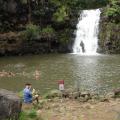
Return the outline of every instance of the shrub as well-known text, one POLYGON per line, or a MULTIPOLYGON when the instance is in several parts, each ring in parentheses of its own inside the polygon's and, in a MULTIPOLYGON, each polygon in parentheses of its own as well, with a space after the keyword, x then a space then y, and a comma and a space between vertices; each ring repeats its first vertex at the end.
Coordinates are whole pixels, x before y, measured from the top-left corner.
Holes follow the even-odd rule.
POLYGON ((62 3, 58 0, 51 0, 50 2, 55 5, 58 6, 62 5, 60 4, 62 3))
POLYGON ((36 118, 37 116, 36 110, 34 109, 30 110, 28 113, 28 117, 32 118, 36 118))
POLYGON ((71 32, 72 34, 71 30, 67 29, 64 29, 64 33, 63 30, 59 35, 59 39, 61 44, 64 45, 68 44, 68 41, 69 43, 71 32))
POLYGON ((58 90, 52 90, 50 91, 43 96, 43 98, 48 99, 54 98, 57 97, 61 97, 61 92, 58 90))
POLYGON ((53 20, 57 22, 63 22, 67 19, 68 19, 67 7, 63 5, 64 6, 62 6, 59 8, 57 10, 53 15, 53 20))
POLYGON ((117 0, 110 0, 110 2, 108 8, 106 10, 105 14, 109 17, 115 17, 119 15, 120 15, 120 4, 119 6, 120 2, 117 0))
POLYGON ((54 29, 50 26, 46 26, 48 27, 42 29, 41 34, 43 35, 50 36, 54 34, 55 33, 54 29))
POLYGON ((18 94, 18 95, 22 100, 23 98, 23 91, 20 91, 18 94))
POLYGON ((22 111, 20 115, 19 120, 28 120, 33 119, 33 120, 37 119, 37 113, 35 109, 32 109, 28 111, 22 111))
POLYGON ((23 112, 23 110, 20 114, 19 120, 27 120, 27 116, 26 112, 23 112))
POLYGON ((40 31, 40 30, 38 26, 32 24, 28 24, 26 27, 26 32, 25 30, 24 35, 27 40, 31 40, 37 37, 38 35, 39 37, 40 31))

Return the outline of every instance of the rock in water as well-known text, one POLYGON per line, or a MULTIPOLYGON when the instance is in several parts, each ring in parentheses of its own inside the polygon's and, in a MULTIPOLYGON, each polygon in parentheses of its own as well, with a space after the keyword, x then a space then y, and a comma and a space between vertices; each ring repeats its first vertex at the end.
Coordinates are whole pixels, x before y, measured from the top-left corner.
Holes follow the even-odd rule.
POLYGON ((10 91, 4 89, 0 89, 0 120, 4 120, 9 119, 18 120, 19 116, 19 114, 21 111, 22 102, 21 101, 19 97, 14 93, 10 91))

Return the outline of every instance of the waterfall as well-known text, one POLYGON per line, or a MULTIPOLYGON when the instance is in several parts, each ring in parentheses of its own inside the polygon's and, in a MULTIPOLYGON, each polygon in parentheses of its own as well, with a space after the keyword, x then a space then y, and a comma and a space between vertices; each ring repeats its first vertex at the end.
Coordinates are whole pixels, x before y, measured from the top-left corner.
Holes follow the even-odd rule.
POLYGON ((100 14, 100 10, 98 9, 94 9, 96 10, 83 10, 81 14, 80 15, 79 21, 77 25, 77 28, 75 41, 73 47, 73 53, 85 55, 95 55, 97 54, 96 50, 97 52, 98 44, 98 30, 99 26, 100 14))

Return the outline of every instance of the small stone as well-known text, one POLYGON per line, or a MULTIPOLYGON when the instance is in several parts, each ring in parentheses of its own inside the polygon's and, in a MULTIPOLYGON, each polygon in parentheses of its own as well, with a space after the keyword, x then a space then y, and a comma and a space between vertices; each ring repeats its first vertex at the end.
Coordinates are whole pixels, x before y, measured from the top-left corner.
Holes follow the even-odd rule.
POLYGON ((109 99, 104 96, 101 96, 100 98, 100 102, 109 102, 109 99))
POLYGON ((110 99, 108 98, 114 98, 115 97, 115 93, 113 92, 111 92, 107 94, 106 97, 106 98, 110 99))
POLYGON ((80 97, 80 93, 78 92, 74 92, 73 94, 73 98, 76 99, 79 97, 80 97))
POLYGON ((90 93, 86 91, 85 92, 81 92, 81 96, 80 94, 81 97, 86 97, 86 96, 90 97, 90 93))
POLYGON ((88 100, 88 99, 84 97, 80 97, 79 100, 81 102, 87 102, 88 100))

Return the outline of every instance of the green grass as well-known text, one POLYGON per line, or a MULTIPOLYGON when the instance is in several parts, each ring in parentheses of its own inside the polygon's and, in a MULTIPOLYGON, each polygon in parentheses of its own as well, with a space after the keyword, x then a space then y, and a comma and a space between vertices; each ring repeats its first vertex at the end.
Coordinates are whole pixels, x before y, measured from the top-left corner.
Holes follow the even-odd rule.
POLYGON ((21 112, 19 120, 37 120, 37 113, 35 109, 30 109, 32 110, 24 111, 21 112))

